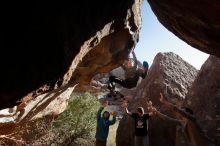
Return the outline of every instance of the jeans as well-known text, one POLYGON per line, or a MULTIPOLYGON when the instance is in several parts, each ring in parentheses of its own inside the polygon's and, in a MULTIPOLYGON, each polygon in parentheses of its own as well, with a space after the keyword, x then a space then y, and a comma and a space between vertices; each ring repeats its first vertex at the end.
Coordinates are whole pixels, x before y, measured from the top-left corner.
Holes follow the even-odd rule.
POLYGON ((135 146, 149 146, 149 136, 147 135, 145 136, 135 136, 135 146))

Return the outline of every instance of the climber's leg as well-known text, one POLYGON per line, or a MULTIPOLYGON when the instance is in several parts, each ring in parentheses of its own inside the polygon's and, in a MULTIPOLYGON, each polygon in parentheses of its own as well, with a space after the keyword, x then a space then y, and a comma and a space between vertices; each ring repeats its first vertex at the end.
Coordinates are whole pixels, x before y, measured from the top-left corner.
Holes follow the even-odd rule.
POLYGON ((132 88, 136 87, 139 79, 139 76, 137 75, 131 78, 128 78, 122 81, 124 82, 122 84, 124 85, 121 85, 125 88, 131 89, 132 88))
POLYGON ((116 83, 124 87, 125 85, 125 84, 124 80, 121 79, 115 76, 111 76, 109 78, 110 86, 112 86, 114 88, 115 85, 113 84, 116 83))
POLYGON ((124 87, 126 83, 124 82, 125 81, 115 76, 110 76, 109 79, 108 89, 110 90, 110 93, 113 97, 117 96, 115 91, 115 87, 114 83, 116 83, 124 87))

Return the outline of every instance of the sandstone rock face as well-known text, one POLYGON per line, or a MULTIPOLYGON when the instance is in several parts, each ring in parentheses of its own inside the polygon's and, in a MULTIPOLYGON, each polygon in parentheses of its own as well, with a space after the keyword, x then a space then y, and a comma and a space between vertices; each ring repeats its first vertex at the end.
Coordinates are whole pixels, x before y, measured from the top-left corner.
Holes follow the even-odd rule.
MULTIPOLYGON (((57 118, 59 114, 61 114, 66 108, 68 104, 68 100, 73 91, 75 87, 74 85, 74 87, 70 87, 60 88, 56 90, 46 93, 36 97, 37 98, 33 99, 26 104, 21 104, 12 108, 8 108, 0 111, 0 135, 6 135, 14 132, 20 128, 17 127, 25 127, 26 123, 27 125, 33 123, 34 123, 40 119, 45 118, 49 119, 47 120, 52 120, 53 118, 57 118)), ((15 135, 18 136, 23 136, 21 135, 15 135)), ((31 127, 28 128, 31 129, 31 127)))
MULTIPOLYGON (((171 114, 159 103, 159 94, 160 92, 164 93, 168 100, 178 105, 182 105, 184 98, 187 94, 188 90, 195 78, 197 74, 197 70, 179 57, 179 56, 173 53, 160 53, 156 55, 156 56, 151 67, 150 68, 148 76, 143 80, 141 82, 136 88, 134 95, 134 99, 130 101, 129 110, 134 111, 139 106, 144 106, 146 111, 146 100, 150 99, 161 112, 168 114, 171 114)), ((169 146, 176 146, 176 125, 170 121, 163 121, 157 117, 153 117, 149 122, 151 145, 154 146, 161 146, 161 144, 169 146)), ((123 146, 123 143, 126 143, 126 146, 133 146, 134 136, 134 128, 132 124, 132 119, 127 116, 121 120, 119 126, 117 133, 117 146, 123 146)))
POLYGON ((207 53, 215 55, 220 57, 220 21, 219 17, 220 7, 220 1, 216 0, 192 0, 194 1, 188 0, 181 0, 177 1, 173 0, 148 0, 149 3, 153 11, 156 15, 158 19, 168 30, 172 32, 181 39, 196 48, 207 53))
POLYGON ((47 93, 45 93, 33 99, 26 104, 21 104, 18 106, 13 107, 15 108, 5 109, 0 111, 0 128, 1 144, 4 145, 26 145, 26 141, 27 141, 35 134, 39 131, 42 131, 38 128, 40 128, 44 129, 43 125, 38 123, 45 122, 47 126, 48 125, 55 119, 66 109, 68 102, 68 100, 70 96, 73 91, 74 87, 66 87, 64 88, 60 88, 47 93), (8 137, 9 138, 4 138, 4 136, 8 137), (13 138, 10 136, 13 135, 13 138))
POLYGON ((24 97, 29 100, 44 93, 58 88, 62 86, 69 86, 69 84, 82 83, 89 83, 91 78, 96 74, 102 72, 107 72, 115 68, 125 59, 128 54, 130 49, 135 46, 138 40, 138 36, 141 23, 140 8, 143 0, 105 1, 98 1, 83 0, 79 1, 68 1, 48 3, 35 2, 34 4, 16 2, 12 3, 7 2, 2 5, 3 11, 2 23, 3 27, 2 31, 3 39, 1 39, 2 48, 0 64, 2 74, 0 78, 1 83, 0 94, 0 109, 16 105, 16 101, 24 97))
POLYGON ((196 79, 195 80, 186 98, 187 99, 186 104, 187 105, 191 108, 192 108, 196 117, 200 123, 202 127, 202 128, 206 130, 208 136, 216 141, 216 143, 220 144, 220 59, 216 57, 212 56, 210 56, 201 68, 196 79))
POLYGON ((197 70, 192 66, 186 62, 177 55, 173 53, 169 52, 171 53, 158 53, 154 59, 153 63, 149 70, 148 76, 143 80, 141 82, 136 88, 136 97, 134 98, 150 98, 155 104, 159 104, 159 100, 157 97, 159 96, 159 92, 161 91, 165 93, 166 97, 168 97, 168 100, 175 103, 180 102, 185 98, 187 92, 195 78, 197 74, 197 70))

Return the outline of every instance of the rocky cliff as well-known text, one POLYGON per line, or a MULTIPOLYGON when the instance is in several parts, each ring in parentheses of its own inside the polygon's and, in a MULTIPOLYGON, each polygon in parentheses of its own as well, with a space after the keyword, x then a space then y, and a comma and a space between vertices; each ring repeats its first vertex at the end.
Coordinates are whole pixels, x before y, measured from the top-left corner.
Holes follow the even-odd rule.
MULTIPOLYGON (((146 108, 147 107, 146 102, 147 99, 152 101, 158 109, 162 112, 168 114, 172 116, 159 102, 159 94, 160 92, 164 93, 169 101, 181 106, 187 93, 197 74, 197 70, 192 66, 183 60, 177 55, 173 53, 160 53, 156 55, 156 56, 151 67, 150 68, 148 76, 143 80, 141 82, 137 87, 134 94, 134 99, 130 100, 130 104, 129 109, 134 112, 138 106, 142 106, 146 108)), ((153 117, 150 121, 149 125, 150 131, 150 140, 152 146, 160 146, 161 144, 165 145, 174 146, 176 145, 176 137, 180 138, 176 134, 176 129, 177 125, 169 121, 163 121, 157 117, 153 117)), ((117 133, 117 146, 123 146, 124 143, 127 146, 133 146, 134 138, 134 131, 133 122, 131 118, 126 115, 120 122, 119 127, 117 133)))
POLYGON ((30 3, 14 2, 16 3, 7 2, 2 5, 2 22, 3 28, 1 33, 3 37, 1 40, 2 48, 0 64, 2 74, 0 78, 1 83, 0 94, 0 109, 13 106, 23 97, 27 101, 44 93, 65 86, 71 86, 76 83, 89 83, 91 78, 96 74, 102 72, 107 72, 115 68, 125 59, 128 54, 130 49, 134 47, 138 39, 139 30, 141 25, 141 20, 140 11, 142 0, 106 1, 97 1, 83 0, 81 1, 44 2, 36 2, 30 3))
MULTIPOLYGON (((5 2, 2 6, 2 11, 1 15, 3 28, 1 32, 3 39, 1 39, 1 46, 2 50, 0 58, 1 72, 0 105, 0 109, 13 106, 24 96, 27 100, 60 87, 77 82, 84 83, 88 83, 91 77, 100 72, 106 72, 118 66, 127 55, 129 51, 137 41, 141 22, 140 9, 142 1, 136 0, 124 0, 119 2, 115 0, 102 2, 98 0, 93 1, 85 0, 80 1, 68 1, 48 3, 44 2, 25 3, 19 2, 5 2)), ((219 44, 219 19, 218 14, 220 10, 219 1, 214 0, 212 1, 202 0, 186 1, 148 0, 159 21, 167 28, 181 39, 200 50, 220 57, 219 44)))
POLYGON ((4 14, 8 13, 8 17, 2 17, 2 21, 4 26, 3 32, 4 38, 2 43, 5 51, 1 56, 0 64, 2 68, 1 73, 3 74, 0 78, 1 82, 0 95, 0 109, 11 107, 0 111, 0 135, 5 135, 13 133, 18 130, 28 128, 24 125, 34 124, 40 118, 49 117, 51 120, 65 110, 69 98, 74 88, 78 85, 77 88, 84 84, 88 84, 95 74, 108 72, 117 67, 124 61, 132 48, 134 48, 138 40, 141 23, 140 9, 142 4, 142 0, 108 1, 96 1, 82 0, 84 1, 68 1, 48 3, 37 2, 33 5, 18 3, 5 3, 3 7, 6 9, 4 14), (7 60, 3 60, 3 56, 7 56, 7 60))
POLYGON ((209 137, 216 141, 216 143, 220 144, 220 91, 220 59, 216 57, 212 56, 210 56, 201 68, 199 72, 197 77, 194 82, 186 97, 186 105, 190 107, 194 112, 195 115, 203 129, 205 129, 209 137))
POLYGON ((153 11, 156 15, 158 19, 167 29, 186 42, 196 48, 200 50, 220 57, 220 23, 219 19, 220 5, 220 1, 216 0, 177 0, 179 1, 173 0, 148 0, 149 3, 153 11))

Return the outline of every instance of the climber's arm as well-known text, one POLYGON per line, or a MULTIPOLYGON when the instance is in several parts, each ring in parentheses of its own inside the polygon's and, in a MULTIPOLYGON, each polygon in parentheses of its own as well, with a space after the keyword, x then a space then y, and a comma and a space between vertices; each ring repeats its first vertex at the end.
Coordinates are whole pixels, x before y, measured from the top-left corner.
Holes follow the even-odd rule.
POLYGON ((137 67, 138 63, 138 61, 135 53, 133 49, 132 53, 134 61, 134 67, 137 67))

